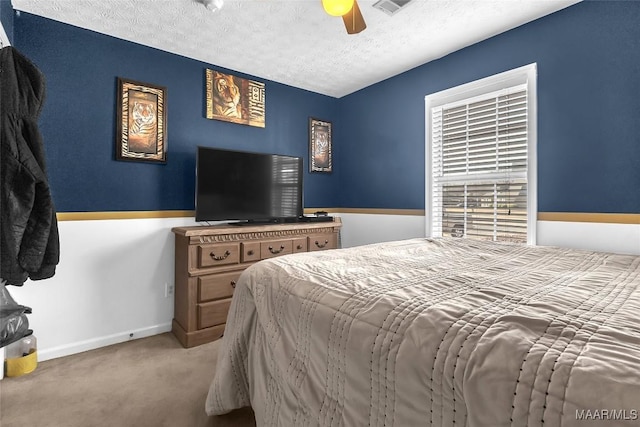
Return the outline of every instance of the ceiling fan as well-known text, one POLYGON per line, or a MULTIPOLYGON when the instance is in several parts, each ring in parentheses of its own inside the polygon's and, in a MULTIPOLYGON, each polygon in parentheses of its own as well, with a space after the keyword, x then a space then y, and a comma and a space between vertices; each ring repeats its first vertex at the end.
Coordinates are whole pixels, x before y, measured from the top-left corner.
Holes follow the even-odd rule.
MULTIPOLYGON (((356 34, 366 29, 366 24, 357 2, 356 0, 321 0, 325 10, 329 15, 336 16, 341 16, 345 25, 346 30, 348 34, 356 34)), ((195 0, 213 12, 220 10, 224 4, 224 0, 195 0)))
POLYGON ((322 3, 325 10, 329 15, 342 17, 348 34, 356 34, 366 29, 366 24, 363 17, 356 0, 322 0, 322 3))

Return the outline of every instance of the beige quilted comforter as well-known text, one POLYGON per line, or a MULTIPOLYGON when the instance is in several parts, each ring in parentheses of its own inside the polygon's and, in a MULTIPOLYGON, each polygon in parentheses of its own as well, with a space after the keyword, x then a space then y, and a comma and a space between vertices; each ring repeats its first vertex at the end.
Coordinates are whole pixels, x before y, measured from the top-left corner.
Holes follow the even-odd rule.
POLYGON ((206 406, 208 414, 222 414, 243 406, 253 406, 258 426, 590 426, 640 426, 640 257, 543 247, 531 247, 456 239, 415 239, 338 250, 291 255, 260 262, 245 271, 237 285, 206 406))

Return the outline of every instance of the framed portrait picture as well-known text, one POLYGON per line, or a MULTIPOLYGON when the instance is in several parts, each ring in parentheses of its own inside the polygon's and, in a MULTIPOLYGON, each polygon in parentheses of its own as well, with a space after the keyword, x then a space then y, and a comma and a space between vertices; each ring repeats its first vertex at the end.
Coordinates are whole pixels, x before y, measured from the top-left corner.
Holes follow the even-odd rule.
POLYGON ((326 121, 314 118, 309 118, 309 134, 310 172, 323 172, 328 173, 332 172, 332 126, 331 122, 326 121))
POLYGON ((166 129, 167 125, 165 103, 166 105, 166 88, 159 86, 118 78, 117 115, 116 160, 125 160, 166 163, 166 129))
POLYGON ((206 118, 219 120, 257 127, 265 128, 265 84, 212 70, 206 68, 206 118))

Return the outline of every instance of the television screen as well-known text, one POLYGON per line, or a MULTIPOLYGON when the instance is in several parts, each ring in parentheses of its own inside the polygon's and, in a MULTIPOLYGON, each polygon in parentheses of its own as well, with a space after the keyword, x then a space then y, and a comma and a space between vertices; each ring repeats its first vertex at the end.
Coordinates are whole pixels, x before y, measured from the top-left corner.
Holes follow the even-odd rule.
POLYGON ((302 194, 303 162, 301 157, 228 150, 199 146, 197 150, 196 165, 196 221, 215 221, 240 220, 266 222, 273 222, 300 217, 303 213, 302 194))

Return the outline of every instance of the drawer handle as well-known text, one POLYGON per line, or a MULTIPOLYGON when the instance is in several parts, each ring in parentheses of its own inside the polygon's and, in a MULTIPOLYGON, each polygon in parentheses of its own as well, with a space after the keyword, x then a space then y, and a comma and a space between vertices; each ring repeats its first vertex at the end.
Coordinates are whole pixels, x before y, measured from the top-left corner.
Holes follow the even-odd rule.
POLYGON ((224 254, 220 256, 216 256, 214 252, 212 251, 210 254, 211 258, 216 261, 220 261, 226 259, 231 253, 231 252, 227 250, 224 254))
POLYGON ((232 288, 234 288, 235 290, 236 285, 236 281, 234 280, 233 279, 230 283, 232 288))
POLYGON ((248 256, 250 256, 254 255, 254 250, 248 250, 247 253, 248 256))
POLYGON ((299 250, 303 249, 303 245, 299 244, 297 247, 297 250, 299 250))
POLYGON ((326 240, 325 239, 324 244, 320 244, 316 239, 315 244, 318 248, 323 248, 327 246, 328 242, 328 240, 326 240))
POLYGON ((273 249, 273 247, 271 246, 268 247, 269 251, 273 254, 278 254, 282 252, 285 248, 284 244, 283 246, 282 244, 279 249, 273 249))

